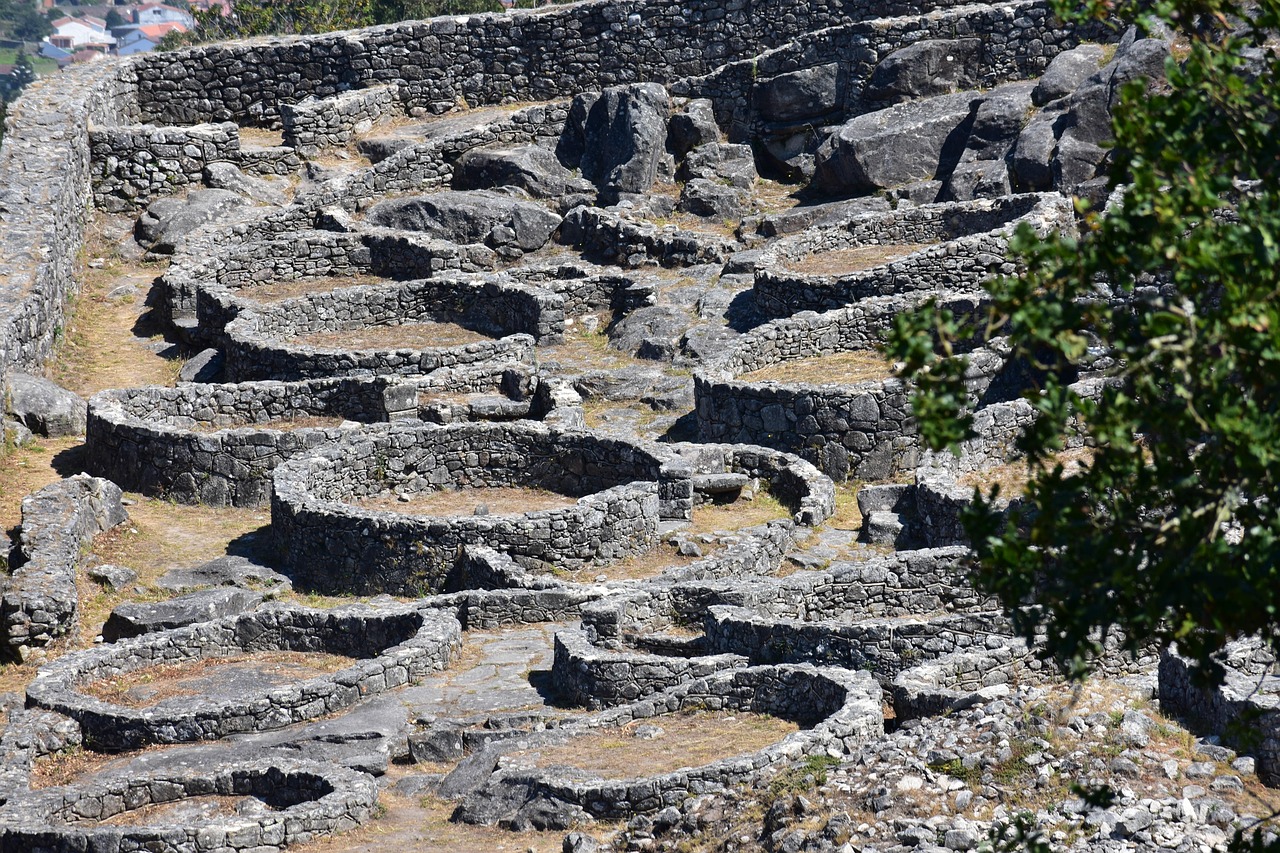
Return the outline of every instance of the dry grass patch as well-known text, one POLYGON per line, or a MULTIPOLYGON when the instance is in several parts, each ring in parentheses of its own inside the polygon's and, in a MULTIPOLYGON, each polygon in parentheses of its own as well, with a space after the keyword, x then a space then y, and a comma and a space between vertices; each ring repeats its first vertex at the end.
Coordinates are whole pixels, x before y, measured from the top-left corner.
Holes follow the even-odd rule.
POLYGON ((576 498, 537 488, 507 487, 470 487, 462 489, 448 489, 410 494, 402 497, 391 492, 350 501, 363 509, 424 516, 469 516, 474 514, 477 507, 482 504, 488 508, 490 515, 514 515, 569 507, 578 503, 576 498))
POLYGON ((336 276, 288 281, 277 281, 247 284, 233 288, 234 292, 237 296, 263 303, 273 303, 318 293, 326 293, 345 288, 386 284, 385 279, 369 274, 346 276, 336 276))
POLYGON ((18 448, 10 449, 0 457, 0 529, 12 536, 21 521, 21 502, 24 497, 64 477, 59 470, 69 454, 76 454, 81 446, 81 439, 73 437, 53 439, 40 439, 18 448))
POLYGON ((873 244, 820 251, 812 254, 783 261, 782 267, 788 271, 812 275, 840 275, 872 269, 926 248, 920 244, 873 244))
POLYGON ((774 716, 748 712, 730 713, 707 711, 692 711, 633 721, 622 727, 595 730, 564 744, 519 752, 513 755, 531 759, 538 767, 569 766, 609 779, 659 775, 688 767, 697 767, 723 759, 756 752, 799 730, 799 725, 774 716), (656 725, 663 730, 663 735, 650 739, 637 738, 636 729, 643 725, 656 725))
POLYGON ((800 203, 795 194, 802 188, 795 185, 783 183, 769 179, 759 178, 756 183, 753 194, 759 208, 763 213, 779 213, 795 207, 800 203))
POLYGON ((89 821, 89 825, 110 826, 161 826, 173 824, 184 825, 190 822, 193 811, 199 810, 200 820, 212 820, 235 817, 238 813, 238 807, 251 800, 259 800, 255 797, 240 795, 202 795, 164 803, 154 803, 122 812, 100 821, 89 821))
POLYGON ((202 694, 199 684, 228 675, 231 670, 255 672, 278 684, 297 682, 337 672, 354 664, 355 658, 332 654, 276 650, 198 659, 148 667, 132 671, 113 678, 103 679, 79 686, 79 692, 105 702, 131 708, 152 707, 171 699, 202 694))
POLYGON ((280 147, 284 145, 283 130, 257 127, 239 127, 239 134, 241 148, 263 148, 280 147))
POLYGON ((290 339, 295 343, 308 346, 349 350, 416 349, 461 346, 493 340, 488 336, 453 323, 425 321, 404 323, 397 325, 383 325, 363 327, 358 329, 309 333, 294 336, 290 339))
MULTIPOLYGON (((290 853, 386 853, 390 850, 411 851, 415 853, 458 853, 462 851, 482 851, 498 853, 559 853, 562 848, 565 831, 532 831, 516 833, 497 828, 451 822, 450 817, 458 804, 432 796, 417 798, 402 797, 387 789, 378 793, 380 806, 372 820, 350 831, 306 844, 290 845, 290 853)), ((589 831, 598 837, 616 832, 617 825, 594 824, 589 831)), ((417 767, 407 770, 393 765, 386 777, 392 779, 420 771, 417 767)))
POLYGON ((130 519, 95 538, 90 550, 97 563, 128 566, 139 574, 137 585, 149 590, 143 594, 109 591, 79 573, 82 639, 87 642, 100 633, 103 622, 115 606, 127 599, 153 601, 170 597, 169 593, 154 589, 155 580, 171 569, 195 566, 235 551, 263 563, 271 563, 268 535, 269 508, 223 508, 181 505, 129 494, 134 503, 127 507, 130 519))
MULTIPOLYGON (((979 487, 988 492, 992 485, 998 485, 1001 496, 1010 497, 1024 494, 1034 474, 1025 460, 1016 460, 994 467, 966 473, 957 478, 957 483, 967 488, 979 487)), ((1094 449, 1086 447, 1058 452, 1046 460, 1043 470, 1051 470, 1055 465, 1062 464, 1065 477, 1071 477, 1081 472, 1093 458, 1094 449)))
POLYGON ((703 504, 695 507, 691 524, 687 532, 692 535, 735 531, 764 524, 770 521, 791 518, 791 511, 766 491, 757 491, 753 497, 723 504, 703 504))
POLYGON ((129 230, 121 219, 98 214, 90 224, 77 274, 83 285, 66 317, 65 326, 49 366, 49 374, 57 383, 85 397, 105 389, 146 385, 173 385, 183 360, 159 355, 152 346, 165 342, 160 328, 150 321, 150 309, 144 302, 155 278, 163 272, 162 264, 125 259, 110 235, 129 230), (136 296, 107 299, 107 294, 117 287, 132 284, 138 289, 136 296), (88 260, 101 259, 101 266, 88 267, 88 260))
POLYGON ((663 543, 643 552, 608 564, 587 566, 578 570, 557 570, 556 574, 578 582, 592 580, 602 576, 608 581, 636 580, 652 578, 672 569, 686 566, 712 555, 718 547, 714 545, 698 545, 703 553, 702 557, 685 556, 678 554, 676 547, 663 543))
POLYGON ((849 385, 867 381, 888 379, 894 375, 894 365, 877 350, 856 350, 781 362, 738 376, 739 380, 752 382, 767 381, 790 383, 825 384, 849 385))

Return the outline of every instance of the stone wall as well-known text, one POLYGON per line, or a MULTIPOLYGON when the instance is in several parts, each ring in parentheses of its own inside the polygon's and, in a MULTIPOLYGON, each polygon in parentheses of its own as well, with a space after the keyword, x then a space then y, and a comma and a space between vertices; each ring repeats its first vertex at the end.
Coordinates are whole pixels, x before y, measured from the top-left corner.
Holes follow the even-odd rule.
POLYGON ((461 645, 461 630, 457 621, 447 614, 422 612, 407 606, 378 607, 355 605, 329 610, 273 605, 242 615, 137 637, 68 654, 44 668, 28 689, 28 703, 64 714, 80 722, 86 745, 98 751, 121 751, 158 743, 183 743, 218 738, 235 733, 272 730, 337 711, 392 688, 419 681, 429 673, 447 668, 455 658, 461 645), (163 708, 135 708, 106 702, 78 692, 79 685, 160 665, 272 650, 327 653, 359 658, 356 663, 334 673, 232 699, 198 698, 163 708))
POLYGON ((114 483, 85 475, 78 475, 52 484, 22 499, 22 521, 17 544, 11 557, 12 574, 4 579, 0 601, 0 622, 8 652, 24 658, 34 649, 45 645, 75 629, 79 609, 76 573, 83 550, 97 534, 126 520, 121 491, 114 483))
POLYGON ((110 63, 89 63, 34 82, 8 110, 3 144, 0 148, 0 185, 3 189, 4 226, 0 241, 0 384, 12 368, 37 373, 61 331, 66 300, 76 291, 75 268, 83 240, 86 217, 91 199, 89 125, 136 116, 136 102, 131 93, 129 69, 110 63))
POLYGON ((848 754, 883 732, 880 688, 867 674, 804 666, 738 668, 709 674, 632 703, 604 711, 583 721, 513 742, 494 743, 485 749, 497 759, 505 752, 571 742, 574 737, 646 720, 661 725, 663 715, 686 710, 765 713, 800 723, 802 729, 757 752, 653 777, 603 780, 564 768, 498 770, 481 789, 466 798, 458 811, 464 820, 471 809, 484 809, 514 786, 526 794, 516 802, 545 799, 576 806, 596 818, 620 819, 674 805, 693 795, 748 782, 766 769, 804 756, 848 754))
POLYGON ((291 418, 319 416, 369 423, 417 416, 417 386, 380 379, 354 380, 337 379, 294 383, 258 382, 222 385, 186 384, 173 388, 155 386, 102 392, 90 399, 85 447, 87 469, 121 484, 124 488, 181 502, 221 506, 259 506, 269 503, 272 471, 282 462, 345 434, 346 426, 290 428, 287 422, 291 418))
POLYGON ((938 291, 974 292, 993 274, 1013 274, 1017 269, 1008 258, 1008 240, 1016 224, 1025 222, 1041 234, 1074 231, 1074 214, 1070 200, 1056 194, 1038 194, 914 207, 883 214, 861 215, 839 225, 812 229, 780 241, 763 253, 756 267, 754 290, 757 308, 768 317, 780 317, 807 310, 828 311, 871 297, 911 294, 928 295, 938 291), (921 247, 915 252, 872 268, 843 274, 813 274, 794 270, 807 259, 836 249, 876 245, 921 247))
POLYGON ((878 107, 865 100, 863 91, 876 65, 886 56, 919 40, 977 38, 982 42, 978 66, 982 71, 979 88, 990 88, 1002 82, 1039 76, 1053 57, 1085 40, 1116 39, 1118 34, 1101 23, 1083 28, 1065 26, 1055 19, 1049 1, 1029 0, 1000 6, 937 5, 934 12, 886 8, 877 13, 883 20, 868 20, 800 33, 783 46, 729 63, 673 86, 674 94, 712 99, 720 125, 728 129, 730 141, 743 141, 764 123, 754 109, 757 93, 777 77, 804 69, 835 64, 831 77, 836 87, 822 99, 830 106, 819 115, 803 117, 803 121, 835 124, 878 107))
POLYGON ((138 62, 139 98, 148 121, 173 124, 230 119, 266 125, 279 119, 279 105, 384 84, 398 85, 407 108, 444 112, 462 100, 471 105, 524 101, 545 101, 612 84, 640 81, 668 81, 709 72, 725 63, 747 58, 820 28, 887 15, 920 14, 951 3, 855 0, 819 0, 801 5, 785 0, 763 0, 747 5, 731 0, 701 0, 675 5, 659 0, 642 0, 622 6, 602 0, 543 10, 444 18, 317 36, 225 43, 169 53, 146 54, 138 62))
POLYGON ((660 514, 659 480, 679 477, 679 471, 665 473, 663 461, 637 445, 583 433, 553 430, 526 422, 521 424, 471 423, 438 427, 405 425, 363 430, 312 454, 286 463, 275 469, 271 530, 297 580, 323 591, 421 593, 442 591, 456 569, 461 546, 484 544, 509 554, 572 568, 641 551, 654 542, 660 514), (469 486, 536 487, 579 499, 574 506, 515 515, 427 517, 361 509, 353 500, 389 492, 407 495, 469 486))
POLYGON ((332 764, 288 759, 225 761, 197 767, 176 767, 143 776, 116 777, 68 786, 22 792, 0 807, 0 849, 11 851, 162 851, 166 853, 272 853, 359 826, 373 815, 377 801, 377 785, 368 775, 332 764), (129 812, 211 795, 256 797, 271 806, 262 815, 250 817, 239 815, 190 820, 170 826, 139 825, 129 812), (100 823, 116 816, 126 816, 122 826, 100 823))
POLYGON ((393 85, 367 88, 342 93, 330 98, 308 98, 296 103, 281 104, 279 109, 285 144, 308 156, 319 153, 323 149, 343 146, 352 140, 357 132, 366 131, 379 121, 402 113, 398 87, 393 85))
MULTIPOLYGON (((882 377, 845 385, 822 381, 821 370, 816 369, 817 381, 804 383, 756 380, 742 374, 790 361, 872 349, 883 343, 898 315, 913 308, 923 297, 892 296, 864 300, 853 306, 820 314, 805 312, 757 328, 742 338, 732 350, 694 373, 694 393, 699 433, 704 440, 758 443, 802 456, 836 479, 886 479, 902 471, 915 469, 918 459, 918 441, 909 400, 910 387, 892 375, 892 365, 885 363, 882 377)), ((966 384, 973 395, 981 394, 999 370, 999 357, 978 357, 971 359, 966 384)), ((975 300, 944 293, 939 302, 961 316, 976 311, 975 300)))
POLYGON ((147 125, 95 128, 89 134, 94 205, 109 212, 128 212, 143 207, 155 198, 182 190, 185 186, 202 184, 206 165, 216 162, 238 162, 240 149, 239 128, 232 122, 181 127, 157 127, 147 125))
POLYGON ((660 227, 647 223, 632 222, 611 211, 583 206, 569 212, 560 227, 559 242, 577 248, 600 262, 617 264, 624 267, 638 267, 654 261, 665 267, 679 267, 723 262, 739 248, 733 241, 694 231, 680 230, 673 226, 660 227))
POLYGON ((1256 638, 1228 643, 1220 657, 1225 670, 1223 683, 1215 688, 1198 682, 1191 661, 1178 655, 1176 649, 1166 650, 1161 656, 1159 667, 1159 697, 1162 712, 1182 718, 1194 728, 1222 735, 1223 741, 1256 758, 1258 775, 1269 785, 1280 785, 1280 705, 1277 701, 1280 689, 1274 653, 1256 638))
POLYGON ((929 717, 959 710, 1009 694, 1015 686, 1042 683, 1053 671, 1046 666, 1020 641, 990 638, 984 648, 951 653, 924 664, 902 671, 888 688, 896 716, 899 721, 929 717))

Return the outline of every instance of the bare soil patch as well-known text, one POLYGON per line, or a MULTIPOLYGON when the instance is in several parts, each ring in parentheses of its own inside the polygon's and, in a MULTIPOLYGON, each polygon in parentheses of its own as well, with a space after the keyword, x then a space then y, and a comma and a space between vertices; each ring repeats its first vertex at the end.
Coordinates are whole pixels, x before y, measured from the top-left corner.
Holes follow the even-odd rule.
POLYGON ((284 143, 283 130, 254 127, 240 127, 239 132, 241 147, 260 148, 281 147, 284 143))
POLYGON ((372 275, 363 274, 351 276, 336 276, 288 281, 277 281, 247 284, 234 288, 235 295, 263 303, 272 303, 317 293, 327 293, 335 290, 359 286, 377 285, 386 283, 385 279, 372 275))
POLYGON ((798 258, 785 260, 781 266, 788 271, 813 275, 839 275, 871 269, 901 258, 927 247, 920 244, 874 244, 821 251, 798 258))
MULTIPOLYGON (((992 485, 999 485, 1001 496, 1009 497, 1024 494, 1034 473, 1025 460, 1015 460, 1004 464, 986 469, 966 473, 957 478, 957 483, 967 488, 978 487, 988 491, 992 485)), ((1062 464, 1065 476, 1070 477, 1081 472, 1091 461, 1094 453, 1093 448, 1083 447, 1078 449, 1066 450, 1058 453, 1046 460, 1044 470, 1052 470, 1055 465, 1062 464)))
POLYGON ((891 377, 894 371, 893 364, 876 350, 856 350, 781 362, 738 376, 740 380, 753 382, 764 381, 817 384, 852 384, 891 377))
POLYGON ((471 487, 463 489, 423 492, 407 495, 405 500, 391 492, 352 501, 363 509, 425 516, 468 516, 474 514, 477 506, 483 505, 488 508, 490 515, 513 515, 561 508, 576 505, 576 498, 540 489, 515 487, 471 487))
POLYGON ((282 684, 301 681, 339 671, 355 663, 354 658, 334 654, 287 651, 265 651, 213 658, 206 658, 143 668, 113 678, 96 681, 78 687, 79 692, 105 702, 132 708, 147 708, 173 698, 202 695, 199 684, 227 676, 231 670, 251 670, 270 681, 282 684))
POLYGON ((18 448, 12 448, 0 456, 0 529, 12 535, 21 521, 21 502, 24 497, 62 478, 63 474, 58 469, 67 452, 73 452, 81 446, 81 439, 73 437, 53 439, 40 439, 18 448))
POLYGON ((293 417, 276 419, 262 422, 244 423, 232 423, 220 425, 208 423, 198 424, 190 429, 194 432, 211 433, 229 429, 252 428, 286 431, 294 431, 304 429, 338 427, 347 419, 335 416, 313 415, 298 415, 293 417))
POLYGON ((348 350, 363 349, 417 349, 460 346, 492 340, 490 337, 453 323, 427 321, 393 325, 370 326, 352 330, 312 333, 295 336, 293 342, 304 345, 348 350))
POLYGON ((600 729, 561 745, 515 753, 532 759, 539 767, 566 766, 581 769, 604 778, 632 778, 640 773, 649 776, 672 772, 685 767, 697 767, 722 759, 755 752, 780 740, 799 729, 797 724, 769 715, 745 712, 733 713, 695 711, 663 715, 633 722, 618 728, 600 729), (658 738, 646 739, 636 736, 637 727, 656 724, 663 732, 658 738))

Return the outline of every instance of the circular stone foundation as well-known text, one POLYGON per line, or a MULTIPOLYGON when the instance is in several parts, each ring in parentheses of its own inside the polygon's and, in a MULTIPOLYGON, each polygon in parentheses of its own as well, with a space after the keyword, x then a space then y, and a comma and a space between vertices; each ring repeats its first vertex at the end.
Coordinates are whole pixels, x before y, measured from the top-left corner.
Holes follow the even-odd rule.
POLYGON ((461 628, 454 617, 404 606, 377 608, 360 605, 327 611, 272 605, 248 614, 147 635, 70 654, 42 668, 26 692, 30 704, 62 713, 80 722, 86 744, 97 750, 120 751, 157 743, 170 744, 215 739, 236 733, 270 730, 337 711, 367 697, 423 678, 427 673, 447 668, 460 648, 461 628), (98 699, 83 692, 88 685, 144 669, 266 651, 323 653, 360 659, 348 667, 293 684, 235 697, 195 697, 161 707, 137 708, 98 699))
POLYGON ((296 582, 329 592, 426 594, 447 588, 464 546, 483 544, 510 555, 572 569, 593 561, 616 559, 641 551, 654 542, 663 506, 679 503, 666 497, 690 490, 688 469, 666 470, 663 460, 639 445, 576 431, 563 431, 527 423, 467 423, 436 427, 418 424, 396 424, 360 432, 276 468, 271 528, 296 582), (537 489, 572 500, 572 504, 537 511, 479 515, 465 493, 470 488, 537 489), (454 492, 470 514, 413 515, 409 508, 416 495, 438 497, 440 492, 454 492))
POLYGON ((231 381, 266 379, 295 380, 325 377, 396 374, 423 375, 439 368, 489 362, 532 363, 534 340, 554 340, 564 333, 563 299, 533 287, 488 279, 437 279, 344 288, 243 309, 225 328, 226 374, 231 381))
POLYGON ((213 506, 257 506, 269 502, 271 471, 281 462, 344 434, 343 422, 378 422, 417 415, 418 388, 386 379, 359 380, 343 379, 292 383, 260 382, 220 385, 186 384, 174 388, 153 386, 100 392, 89 401, 86 450, 89 469, 129 490, 165 497, 183 503, 200 503, 213 506))
POLYGON ((200 769, 181 768, 147 777, 115 778, 85 785, 22 792, 0 807, 0 848, 9 851, 165 851, 169 853, 267 853, 354 828, 369 818, 377 803, 377 785, 368 775, 326 763, 284 760, 230 762, 200 769), (250 797, 253 810, 202 819, 175 815, 166 819, 165 809, 209 798, 242 803, 250 797))

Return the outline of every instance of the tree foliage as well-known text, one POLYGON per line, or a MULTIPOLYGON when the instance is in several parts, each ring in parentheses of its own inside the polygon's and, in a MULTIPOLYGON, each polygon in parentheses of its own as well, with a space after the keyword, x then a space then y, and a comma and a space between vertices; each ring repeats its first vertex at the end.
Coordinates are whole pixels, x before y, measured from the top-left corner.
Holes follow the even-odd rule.
MULTIPOLYGON (((1115 114, 1112 184, 1123 188, 1123 200, 1104 214, 1081 204, 1080 235, 1040 240, 1024 227, 1013 242, 1026 272, 988 284, 989 306, 978 335, 1007 337, 1014 355, 1035 363, 1040 379, 1025 395, 1040 416, 1019 442, 1033 476, 1023 500, 1003 516, 992 504, 999 491, 980 493, 964 522, 974 544, 978 577, 1015 615, 1016 628, 1029 639, 1044 630, 1048 653, 1081 675, 1097 649, 1097 631, 1119 629, 1132 649, 1153 641, 1175 641, 1213 677, 1212 653, 1236 635, 1260 633, 1275 645, 1280 632, 1280 243, 1280 73, 1275 40, 1280 27, 1279 0, 1240 4, 1230 0, 1091 1, 1083 6, 1058 3, 1062 18, 1086 15, 1169 25, 1175 38, 1165 86, 1130 83, 1115 114), (1078 429, 1095 449, 1081 474, 1068 476, 1054 458, 1070 429, 1078 429), (1099 396, 1087 399, 1069 385, 1085 364, 1101 365, 1107 383, 1099 396)), ((938 450, 968 435, 973 416, 964 409, 958 359, 946 359, 947 346, 976 330, 934 309, 900 319, 891 348, 920 387, 914 404, 925 443, 938 450)))

